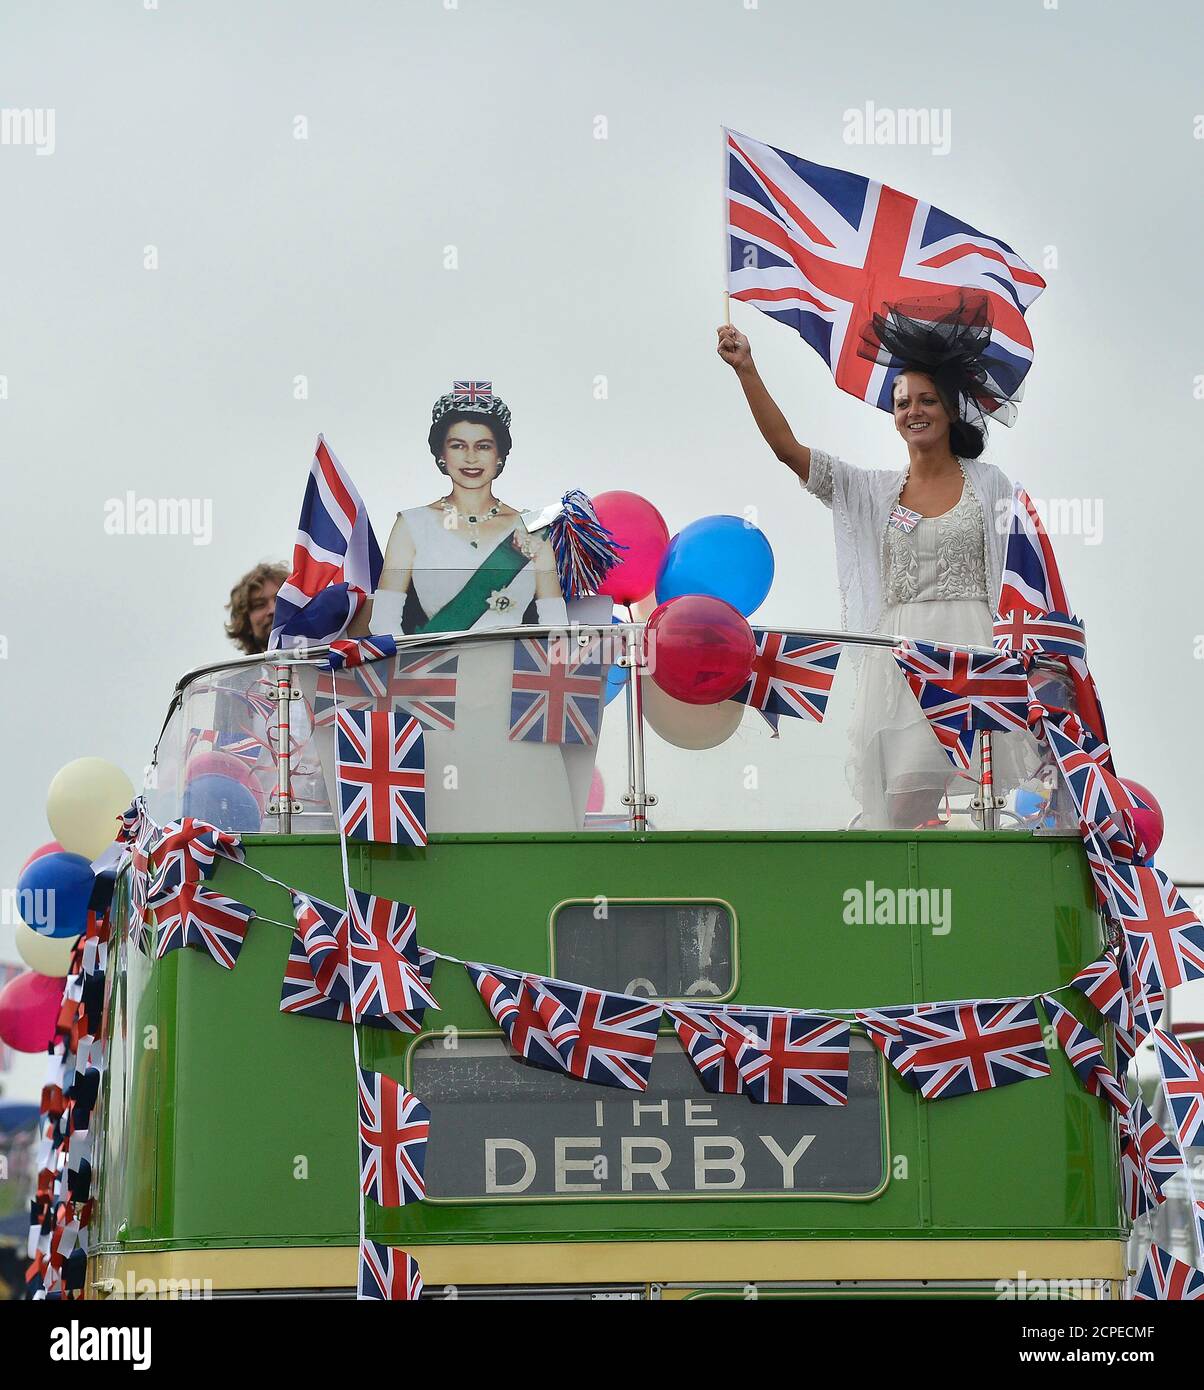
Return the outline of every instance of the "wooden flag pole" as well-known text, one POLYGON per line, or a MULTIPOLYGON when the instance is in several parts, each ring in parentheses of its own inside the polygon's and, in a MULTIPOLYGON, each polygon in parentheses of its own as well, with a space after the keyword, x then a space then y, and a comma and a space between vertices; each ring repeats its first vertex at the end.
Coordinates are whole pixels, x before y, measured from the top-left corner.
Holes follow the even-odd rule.
POLYGON ((723 207, 722 229, 723 237, 724 297, 724 326, 731 326, 730 295, 729 206, 727 186, 728 180, 728 141, 727 128, 721 125, 721 151, 722 159, 721 182, 721 192, 723 207))

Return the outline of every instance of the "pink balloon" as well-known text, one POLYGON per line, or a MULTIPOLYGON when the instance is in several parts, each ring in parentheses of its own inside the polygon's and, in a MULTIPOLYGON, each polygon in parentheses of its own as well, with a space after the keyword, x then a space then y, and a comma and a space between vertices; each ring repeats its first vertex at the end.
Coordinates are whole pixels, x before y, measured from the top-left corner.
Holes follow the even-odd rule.
POLYGON ((605 785, 599 769, 595 768, 592 775, 591 785, 587 800, 587 813, 600 812, 604 809, 605 799, 605 785))
POLYGON ((251 770, 235 755, 218 750, 207 750, 194 755, 188 760, 185 771, 185 783, 204 775, 219 775, 228 777, 247 787, 255 797, 262 815, 265 803, 264 791, 251 770))
POLYGON ((747 619, 734 607, 721 599, 702 595, 683 595, 668 600, 656 609, 645 626, 645 654, 652 680, 669 696, 689 704, 713 704, 732 697, 749 678, 757 646, 747 619))
POLYGON ((66 982, 64 978, 55 978, 28 971, 10 980, 0 993, 0 1040, 17 1051, 28 1053, 44 1052, 55 1039, 55 1032, 66 982))
POLYGON ((1133 794, 1149 805, 1149 809, 1137 809, 1134 813, 1134 823, 1138 834, 1142 839, 1146 855, 1151 856, 1155 854, 1164 837, 1164 819, 1162 809, 1153 795, 1141 784, 1131 779, 1121 777, 1120 782, 1133 794))
POLYGON ((63 848, 57 840, 53 840, 40 846, 32 852, 21 867, 17 877, 32 863, 48 854, 63 852, 63 848))
POLYGON ((630 604, 644 597, 654 588, 657 575, 669 543, 668 529, 659 511, 645 499, 628 491, 613 491, 600 494, 592 499, 597 518, 627 550, 619 551, 620 561, 608 574, 598 591, 624 604, 630 604))

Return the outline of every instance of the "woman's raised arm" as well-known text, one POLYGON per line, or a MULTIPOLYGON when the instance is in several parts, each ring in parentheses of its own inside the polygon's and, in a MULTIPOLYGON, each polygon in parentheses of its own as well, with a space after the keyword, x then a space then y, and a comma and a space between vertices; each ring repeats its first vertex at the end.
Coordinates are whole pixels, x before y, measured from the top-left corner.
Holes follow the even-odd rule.
POLYGON ((808 481, 810 466, 810 449, 796 440, 785 417, 767 390, 752 359, 749 340, 731 324, 718 327, 718 354, 736 373, 757 426, 776 457, 793 471, 804 484, 808 481))

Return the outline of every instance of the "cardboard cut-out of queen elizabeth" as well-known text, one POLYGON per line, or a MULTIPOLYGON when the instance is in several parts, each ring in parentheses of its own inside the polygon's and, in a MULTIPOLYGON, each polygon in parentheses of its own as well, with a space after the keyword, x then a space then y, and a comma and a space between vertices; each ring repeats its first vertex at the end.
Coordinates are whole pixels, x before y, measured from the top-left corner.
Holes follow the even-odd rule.
POLYGON ((437 466, 447 479, 449 491, 430 503, 399 512, 388 542, 382 572, 370 613, 364 615, 364 632, 415 634, 498 628, 524 623, 563 624, 568 619, 553 548, 544 534, 528 532, 519 510, 496 497, 494 488, 512 450, 511 411, 486 381, 460 381, 434 404, 428 442, 437 466))

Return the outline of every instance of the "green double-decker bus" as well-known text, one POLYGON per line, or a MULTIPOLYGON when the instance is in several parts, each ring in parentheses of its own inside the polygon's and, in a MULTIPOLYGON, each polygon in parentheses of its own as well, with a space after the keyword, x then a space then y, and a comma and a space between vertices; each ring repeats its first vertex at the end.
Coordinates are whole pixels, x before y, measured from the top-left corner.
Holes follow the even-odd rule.
MULTIPOLYGON (((222 860, 211 885, 257 911, 233 971, 190 949, 154 961, 126 937, 128 886, 118 881, 108 973, 97 1197, 89 1259, 88 1296, 171 1294, 354 1297, 358 1241, 358 1134, 352 1028, 280 1010, 281 985, 292 940, 289 886, 341 904, 345 871, 331 806, 332 704, 434 700, 422 679, 455 668, 455 708, 425 706, 428 845, 348 844, 349 882, 367 892, 415 905, 419 941, 448 956, 666 1000, 843 1010, 917 1002, 1006 998, 1055 989, 1099 955, 1105 940, 1082 847, 1055 785, 1034 827, 1012 788, 977 782, 949 802, 941 829, 863 830, 844 778, 854 669, 843 661, 823 723, 783 718, 777 734, 753 708, 713 747, 698 747, 646 700, 637 624, 572 635, 611 642, 616 687, 592 745, 511 740, 510 678, 517 647, 547 630, 400 639, 398 656, 370 670, 324 677, 312 652, 193 671, 177 686, 145 796, 160 825, 190 812, 188 759, 202 730, 244 735, 272 702, 265 741, 274 752, 255 824, 238 823, 249 867, 222 860)), ((1054 1042, 1049 1076, 936 1102, 921 1099, 854 1025, 847 1106, 767 1104, 705 1090, 666 1016, 646 1092, 587 1084, 516 1059, 461 965, 440 961, 421 1034, 360 1028, 361 1064, 399 1079, 431 1108, 426 1200, 387 1210, 367 1201, 366 1234, 417 1257, 428 1298, 782 1298, 1118 1296, 1126 1272, 1116 1128, 1105 1102, 1086 1093, 1054 1042)), ((1084 999, 1061 996, 1112 1047, 1106 1024, 1084 999)), ((887 640, 822 633, 862 647, 887 640)))

